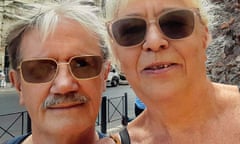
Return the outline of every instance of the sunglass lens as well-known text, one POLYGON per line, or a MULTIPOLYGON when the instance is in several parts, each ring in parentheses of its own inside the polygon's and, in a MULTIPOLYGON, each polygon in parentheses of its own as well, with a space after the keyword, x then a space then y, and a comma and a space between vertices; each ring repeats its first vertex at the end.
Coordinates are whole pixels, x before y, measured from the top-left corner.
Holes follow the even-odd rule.
POLYGON ((50 81, 55 76, 57 68, 57 65, 55 61, 51 60, 46 60, 42 59, 44 60, 35 60, 23 61, 21 65, 21 69, 24 80, 31 83, 42 83, 50 81))
POLYGON ((178 10, 176 11, 167 13, 159 18, 159 24, 163 33, 168 37, 172 39, 180 39, 188 36, 192 34, 194 27, 194 15, 192 11, 188 10, 178 10))
POLYGON ((127 18, 125 19, 121 19, 117 21, 112 24, 112 30, 113 36, 119 45, 124 46, 132 46, 137 44, 143 41, 146 33, 146 29, 147 25, 145 21, 143 19, 135 18, 127 18))
POLYGON ((83 57, 76 57, 71 60, 70 65, 72 73, 77 79, 82 79, 91 78, 96 76, 100 74, 102 67, 102 58, 99 56, 85 56, 83 57))

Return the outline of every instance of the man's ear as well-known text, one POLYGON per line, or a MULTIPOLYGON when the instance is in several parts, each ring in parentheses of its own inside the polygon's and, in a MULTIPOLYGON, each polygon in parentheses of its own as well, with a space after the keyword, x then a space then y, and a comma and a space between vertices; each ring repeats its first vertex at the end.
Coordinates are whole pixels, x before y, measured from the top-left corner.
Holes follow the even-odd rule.
POLYGON ((21 84, 20 80, 20 76, 18 72, 14 70, 10 70, 9 74, 9 78, 12 85, 14 86, 18 93, 19 97, 19 103, 22 105, 24 105, 24 99, 22 95, 21 84))
POLYGON ((13 70, 10 70, 9 74, 9 78, 12 85, 15 87, 18 92, 22 91, 21 90, 20 83, 19 73, 18 75, 17 71, 13 70))

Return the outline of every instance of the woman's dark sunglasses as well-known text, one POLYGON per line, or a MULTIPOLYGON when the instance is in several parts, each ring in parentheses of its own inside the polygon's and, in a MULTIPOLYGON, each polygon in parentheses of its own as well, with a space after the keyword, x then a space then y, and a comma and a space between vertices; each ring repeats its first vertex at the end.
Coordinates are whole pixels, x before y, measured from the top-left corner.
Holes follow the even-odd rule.
POLYGON ((59 68, 59 65, 67 64, 70 72, 74 78, 79 80, 86 79, 90 79, 96 77, 100 74, 102 67, 103 61, 101 56, 91 56, 87 55, 89 56, 76 56, 71 58, 68 62, 64 62, 58 63, 55 59, 49 58, 33 59, 29 60, 25 60, 21 62, 19 67, 21 74, 24 80, 29 83, 44 83, 52 81, 56 76, 59 68))
MULTIPOLYGON (((149 23, 152 23, 152 21, 149 22, 148 20, 142 17, 134 16, 128 16, 130 17, 121 18, 116 20, 109 23, 108 24, 108 30, 111 36, 120 46, 129 47, 135 46, 140 44, 144 42, 149 23)), ((180 39, 185 38, 191 35, 194 29, 195 23, 195 13, 193 10, 187 9, 174 9, 162 13, 157 17, 157 21, 153 20, 158 25, 160 30, 167 38, 177 40, 175 39, 180 39)))

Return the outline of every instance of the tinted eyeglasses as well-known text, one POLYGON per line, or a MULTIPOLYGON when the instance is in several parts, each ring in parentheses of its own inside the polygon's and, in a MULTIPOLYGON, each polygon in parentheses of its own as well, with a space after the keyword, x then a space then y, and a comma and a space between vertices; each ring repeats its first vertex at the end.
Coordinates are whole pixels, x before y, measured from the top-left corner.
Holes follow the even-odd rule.
POLYGON ((89 56, 77 56, 73 57, 67 62, 58 62, 54 59, 50 58, 45 58, 37 59, 25 60, 21 62, 19 67, 21 74, 24 80, 29 83, 44 83, 52 81, 56 76, 59 68, 59 65, 67 64, 70 72, 75 79, 81 80, 86 79, 90 79, 96 77, 100 74, 102 68, 103 62, 103 60, 101 56, 91 56, 87 55, 89 56))
MULTIPOLYGON (((121 46, 128 47, 130 47, 138 45, 144 42, 149 23, 152 23, 152 21, 149 22, 148 20, 142 17, 134 16, 128 16, 130 17, 121 18, 116 20, 109 23, 108 24, 108 30, 113 39, 121 46)), ((195 13, 193 10, 187 9, 174 9, 162 13, 158 16, 156 22, 154 19, 154 21, 159 27, 159 29, 167 38, 177 40, 175 39, 180 39, 185 38, 191 35, 194 29, 195 23, 195 13)))

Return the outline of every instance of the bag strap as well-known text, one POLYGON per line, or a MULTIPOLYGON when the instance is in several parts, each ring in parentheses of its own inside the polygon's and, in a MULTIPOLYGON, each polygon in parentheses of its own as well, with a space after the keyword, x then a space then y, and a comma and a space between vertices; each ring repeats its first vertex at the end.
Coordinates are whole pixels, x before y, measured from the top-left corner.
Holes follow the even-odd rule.
POLYGON ((127 128, 123 128, 125 129, 121 130, 119 134, 121 139, 121 144, 131 144, 129 134, 127 128))

